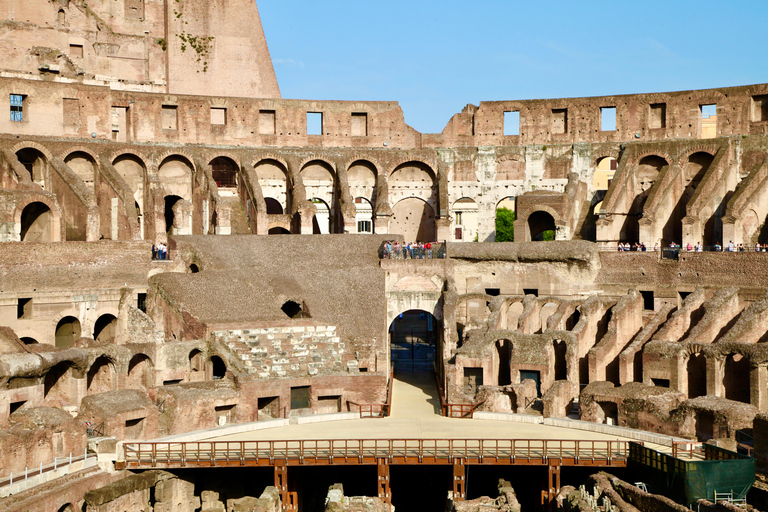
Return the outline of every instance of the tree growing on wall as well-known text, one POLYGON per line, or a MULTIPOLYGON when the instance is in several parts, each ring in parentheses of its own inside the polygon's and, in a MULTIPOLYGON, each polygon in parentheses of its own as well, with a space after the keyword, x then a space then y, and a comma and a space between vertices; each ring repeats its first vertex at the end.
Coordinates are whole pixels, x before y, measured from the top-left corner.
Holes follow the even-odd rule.
POLYGON ((496 230, 496 236, 495 240, 498 242, 514 242, 514 230, 515 212, 507 208, 502 207, 496 210, 496 220, 495 224, 496 230))

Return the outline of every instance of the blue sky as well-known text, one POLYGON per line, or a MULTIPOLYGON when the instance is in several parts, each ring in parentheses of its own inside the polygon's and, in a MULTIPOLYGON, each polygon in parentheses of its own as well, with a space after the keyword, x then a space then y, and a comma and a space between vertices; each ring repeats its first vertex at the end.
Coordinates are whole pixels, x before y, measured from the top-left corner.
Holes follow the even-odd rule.
POLYGON ((399 101, 407 123, 423 133, 440 133, 452 116, 469 103, 477 104, 481 101, 591 96, 709 88, 768 82, 768 0, 727 1, 699 0, 582 1, 452 0, 356 0, 257 0, 282 96, 290 99, 399 101))

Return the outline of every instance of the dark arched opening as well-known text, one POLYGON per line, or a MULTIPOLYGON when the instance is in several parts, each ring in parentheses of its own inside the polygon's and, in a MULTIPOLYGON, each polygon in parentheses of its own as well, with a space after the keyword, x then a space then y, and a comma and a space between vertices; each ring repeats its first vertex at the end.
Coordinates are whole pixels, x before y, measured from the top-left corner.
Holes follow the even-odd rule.
POLYGON ((27 170, 30 173, 32 181, 40 185, 45 189, 47 169, 47 161, 43 153, 33 148, 25 148, 17 151, 16 155, 18 160, 27 170))
POLYGON ((431 371, 435 362, 441 340, 440 324, 431 313, 421 310, 409 310, 397 316, 390 326, 389 330, 392 366, 395 371, 409 371, 427 372, 431 371))
POLYGON ((68 348, 74 345, 77 340, 81 337, 81 328, 79 320, 74 317, 69 316, 63 318, 58 322, 55 333, 55 344, 57 348, 68 348))
POLYGON ((511 383, 510 361, 511 361, 512 344, 510 340, 504 339, 496 341, 495 347, 498 362, 497 371, 497 385, 502 386, 510 385, 511 383))
POLYGON ((38 342, 36 339, 29 337, 22 337, 21 340, 25 345, 31 345, 38 344, 38 342))
POLYGON ((276 235, 291 234, 290 231, 282 227, 273 227, 268 230, 268 234, 272 235, 276 235))
POLYGON ((57 512, 75 512, 75 510, 72 504, 68 503, 64 505, 63 505, 59 508, 57 512))
POLYGON ((189 368, 190 372, 204 372, 205 368, 203 353, 199 349, 195 349, 190 352, 189 357, 189 368))
POLYGON ((553 344, 554 352, 554 380, 567 380, 567 362, 566 358, 567 350, 567 343, 563 340, 554 340, 553 344))
POLYGON ((199 271, 199 267, 195 264, 194 263, 189 265, 189 272, 192 273, 198 273, 199 271))
POLYGON ((217 356, 211 356, 212 369, 212 373, 213 379, 222 379, 225 377, 227 369, 225 364, 221 358, 217 356))
POLYGON ((216 183, 218 188, 237 188, 237 165, 228 158, 222 157, 218 157, 211 161, 212 177, 216 183))
POLYGON ((723 385, 725 394, 725 398, 745 403, 750 403, 750 364, 748 358, 740 354, 732 353, 725 358, 723 373, 723 385))
POLYGON ((275 199, 270 197, 265 197, 266 208, 267 214, 283 214, 283 209, 281 204, 275 199))
POLYGON ((43 203, 39 202, 33 202, 25 207, 22 211, 21 218, 20 235, 21 241, 44 242, 48 242, 53 241, 53 227, 52 229, 53 216, 49 207, 43 203))
POLYGON ((687 365, 688 389, 688 398, 694 398, 706 395, 706 358, 703 354, 699 353, 690 355, 687 365))
POLYGON ((293 319, 296 318, 310 318, 309 312, 306 306, 306 304, 297 302, 292 300, 288 300, 281 306, 281 310, 289 317, 293 319))
POLYGON ((166 233, 170 235, 174 234, 173 230, 175 219, 175 215, 174 208, 178 202, 182 200, 182 198, 178 196, 165 196, 165 211, 164 209, 165 225, 166 223, 165 229, 166 233))
POLYGON ((528 225, 530 233, 530 239, 533 241, 547 241, 554 240, 556 227, 554 218, 549 213, 542 211, 537 211, 528 216, 528 225))
POLYGON ((105 343, 109 343, 114 341, 116 335, 117 319, 113 314, 104 314, 97 319, 94 328, 93 339, 105 343))

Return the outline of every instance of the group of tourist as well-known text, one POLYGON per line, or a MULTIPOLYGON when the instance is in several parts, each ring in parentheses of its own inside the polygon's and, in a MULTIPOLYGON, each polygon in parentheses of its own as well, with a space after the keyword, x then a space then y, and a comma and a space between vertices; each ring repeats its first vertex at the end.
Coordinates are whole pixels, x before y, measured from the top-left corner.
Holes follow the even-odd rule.
POLYGON ((383 257, 387 259, 441 259, 446 257, 444 245, 439 242, 402 242, 389 240, 384 243, 383 250, 383 257))
MULTIPOLYGON (((675 251, 696 252, 703 252, 705 249, 701 242, 694 245, 688 242, 684 248, 675 242, 671 242, 668 248, 675 251)), ((637 251, 645 252, 647 250, 645 245, 639 241, 633 244, 619 242, 617 248, 618 252, 637 251)), ((725 252, 747 252, 748 250, 742 243, 736 244, 730 240, 725 249, 725 252)), ((768 243, 764 244, 756 243, 754 247, 754 252, 768 252, 768 243)), ((710 250, 716 252, 723 252, 723 246, 716 242, 714 246, 710 250)), ((658 241, 653 247, 652 251, 657 252, 660 248, 658 241)))
POLYGON ((167 246, 161 242, 156 245, 152 245, 152 260, 168 260, 168 251, 167 246))

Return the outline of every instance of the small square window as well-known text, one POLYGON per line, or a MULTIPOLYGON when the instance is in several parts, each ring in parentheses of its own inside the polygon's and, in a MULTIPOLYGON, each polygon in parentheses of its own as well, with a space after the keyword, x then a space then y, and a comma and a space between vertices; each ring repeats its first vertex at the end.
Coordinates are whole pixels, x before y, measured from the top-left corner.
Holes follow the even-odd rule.
POLYGON ((650 105, 649 128, 654 129, 666 128, 666 103, 659 103, 650 105))
POLYGON ((69 56, 72 57, 82 58, 84 55, 83 49, 83 45, 74 44, 70 44, 70 47, 69 56))
POLYGON ((178 111, 177 106, 173 105, 162 105, 162 129, 167 130, 177 130, 177 120, 178 122, 177 111, 178 111))
POLYGON ((290 391, 291 399, 291 410, 301 409, 305 409, 310 408, 310 386, 302 386, 300 387, 291 387, 290 391))
POLYGON ((616 131, 616 107, 600 107, 601 131, 616 131))
POLYGON ((556 134, 563 134, 568 132, 567 121, 567 109, 552 109, 552 126, 551 133, 556 134))
POLYGON ((26 95, 12 94, 10 96, 10 117, 11 121, 20 122, 24 120, 23 115, 24 103, 26 99, 26 95))
POLYGON ((210 119, 211 125, 226 125, 226 117, 227 109, 225 108, 211 107, 210 112, 210 119))
POLYGON ((17 319, 30 319, 32 316, 32 298, 19 298, 17 302, 17 319))
POLYGON ((266 135, 274 135, 276 132, 276 112, 273 110, 259 110, 259 134, 266 135))
POLYGON ((358 232, 361 233, 371 233, 372 229, 370 220, 360 220, 357 222, 358 228, 358 232))
POLYGON ((504 114, 504 121, 503 132, 505 136, 516 136, 520 134, 520 115, 519 111, 505 111, 504 114))
POLYGON ((320 112, 308 112, 306 121, 307 127, 307 135, 323 135, 323 114, 320 112))
POLYGON ((351 120, 351 136, 367 136, 367 113, 352 113, 351 120))
POLYGON ((760 95, 752 97, 752 122, 761 122, 768 121, 768 95, 760 95))

